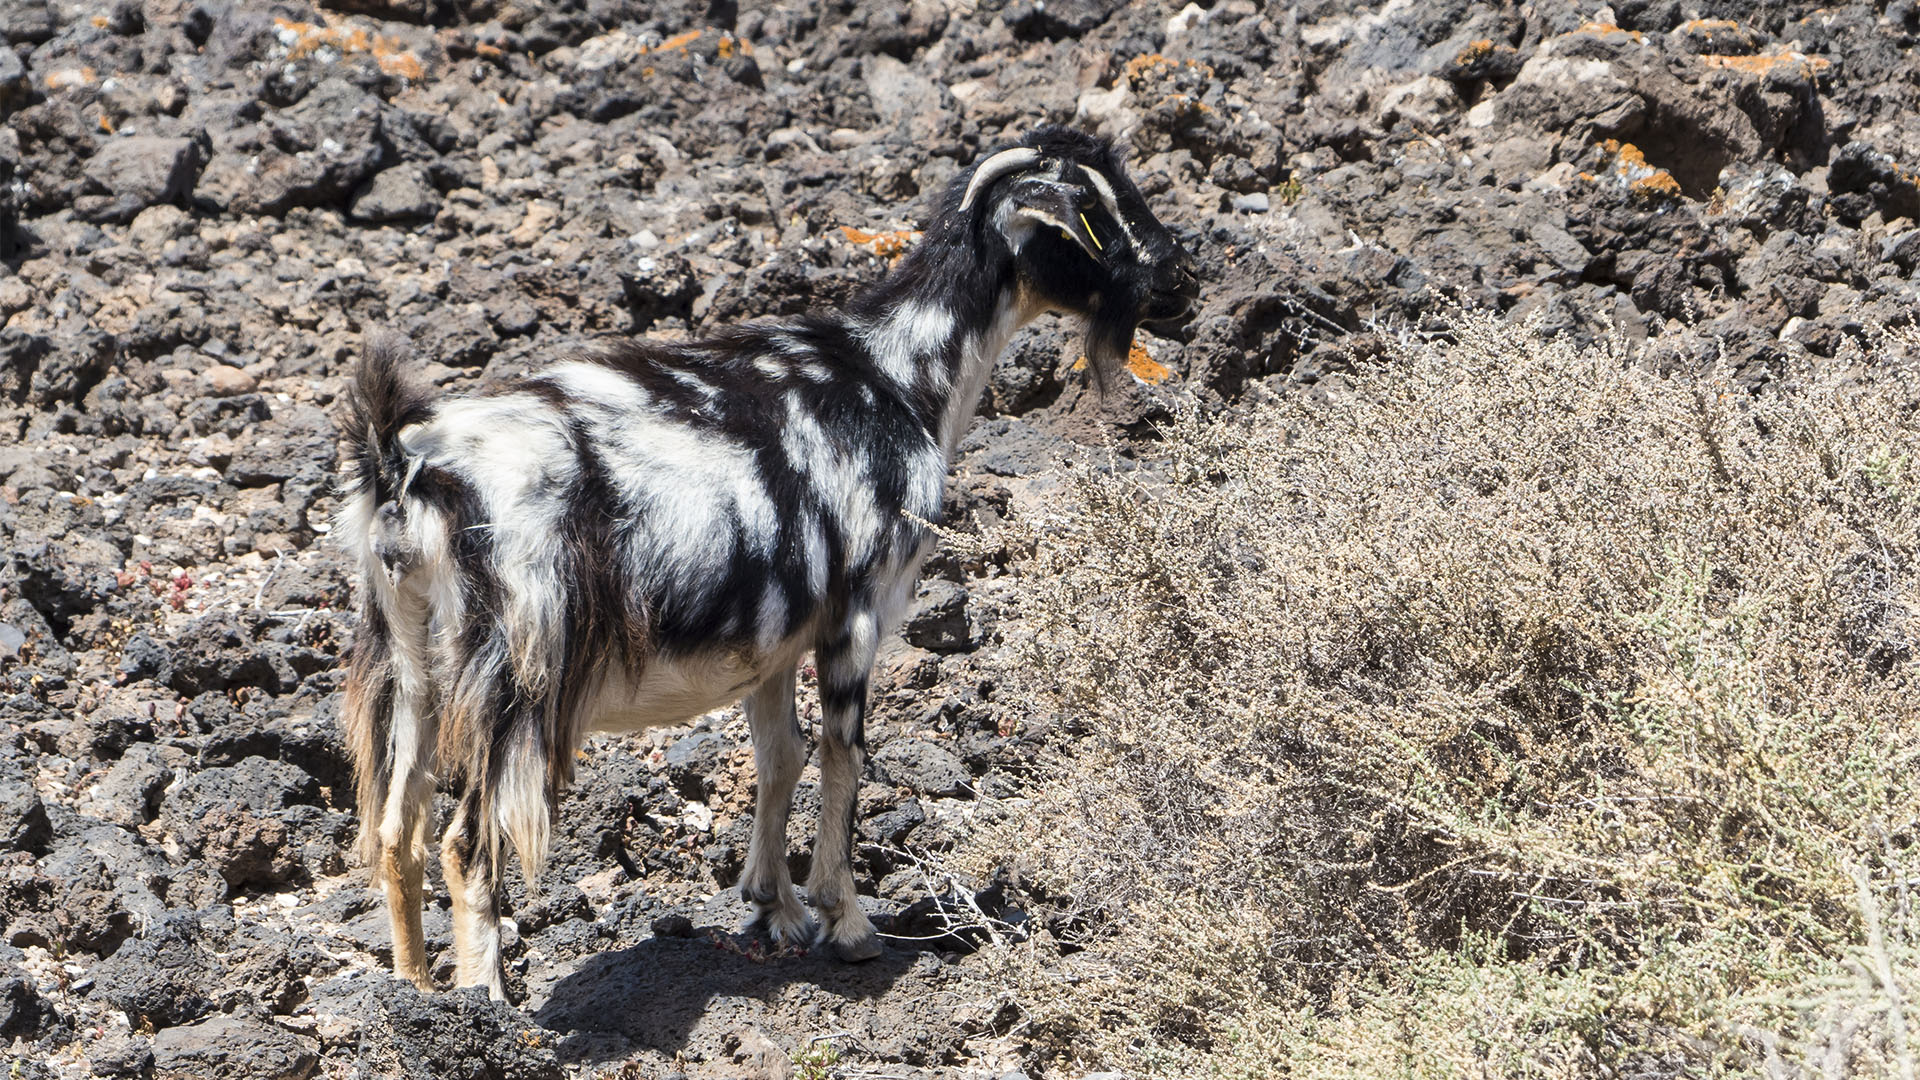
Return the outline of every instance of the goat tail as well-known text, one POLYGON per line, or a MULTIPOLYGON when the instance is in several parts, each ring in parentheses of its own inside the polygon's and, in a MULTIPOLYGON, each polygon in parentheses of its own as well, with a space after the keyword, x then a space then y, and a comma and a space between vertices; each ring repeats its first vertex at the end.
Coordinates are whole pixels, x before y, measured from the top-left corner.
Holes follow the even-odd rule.
POLYGON ((556 748, 551 720, 554 696, 533 693, 519 685, 505 656, 505 642, 497 638, 471 655, 451 696, 440 729, 439 765, 461 794, 457 830, 463 849, 460 858, 468 873, 478 874, 492 888, 498 888, 505 871, 506 849, 511 846, 520 863, 529 893, 538 893, 538 879, 550 849, 552 808, 564 783, 555 766, 566 762, 566 748, 556 748))
POLYGON ((530 894, 537 894, 539 876, 548 855, 551 830, 551 808, 558 795, 551 783, 551 752, 535 728, 523 727, 504 750, 492 792, 493 823, 499 836, 511 843, 520 861, 526 888, 530 894))
POLYGON ((368 336, 354 369, 348 397, 352 414, 346 430, 348 485, 371 494, 375 507, 397 498, 405 478, 404 455, 398 436, 406 426, 429 419, 432 411, 429 394, 408 379, 402 369, 407 352, 406 341, 393 333, 376 333, 368 336))

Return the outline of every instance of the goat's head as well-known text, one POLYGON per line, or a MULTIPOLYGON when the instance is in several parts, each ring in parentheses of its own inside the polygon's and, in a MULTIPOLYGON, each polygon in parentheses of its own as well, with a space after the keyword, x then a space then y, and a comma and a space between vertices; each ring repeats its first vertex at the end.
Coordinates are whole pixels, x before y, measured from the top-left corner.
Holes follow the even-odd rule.
POLYGON ((1109 141, 1067 128, 1043 127, 1029 134, 1019 145, 988 156, 973 170, 958 206, 963 217, 986 233, 1000 237, 1010 251, 1025 300, 1035 307, 1074 313, 1087 320, 1086 352, 1096 376, 1102 379, 1124 361, 1137 327, 1165 335, 1190 321, 1199 287, 1191 257, 1154 215, 1109 141))

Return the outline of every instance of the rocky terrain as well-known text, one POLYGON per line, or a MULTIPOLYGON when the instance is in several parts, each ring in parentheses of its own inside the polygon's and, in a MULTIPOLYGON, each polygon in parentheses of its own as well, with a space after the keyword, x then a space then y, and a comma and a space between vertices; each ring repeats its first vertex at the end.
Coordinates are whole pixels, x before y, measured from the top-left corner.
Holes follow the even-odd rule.
MULTIPOLYGON (((940 862, 980 803, 1016 793, 1047 730, 1003 728, 987 659, 1020 632, 996 616, 1000 566, 943 552, 879 674, 856 869, 892 947, 863 967, 782 954, 735 932, 753 767, 738 713, 588 749, 538 892, 514 885, 508 956, 517 1009, 466 992, 423 996, 389 978, 385 910, 349 854, 354 823, 336 712, 353 585, 327 534, 344 373, 365 332, 391 326, 413 339, 430 380, 451 390, 541 363, 602 335, 674 336, 838 303, 882 274, 944 184, 982 152, 1040 122, 1072 122, 1126 141, 1142 189, 1203 265, 1204 309, 1182 342, 1142 338, 1131 383, 1099 397, 1083 384, 1071 328, 1045 319, 1002 358, 950 489, 954 511, 991 520, 1047 493, 1051 465, 1088 447, 1150 458, 1155 424, 1182 402, 1225 408, 1248 395, 1301 393, 1375 358, 1386 335, 1427 331, 1458 306, 1493 309, 1578 338, 1644 342, 1655 365, 1724 363, 1757 386, 1789 355, 1823 356, 1920 310, 1920 6, 1664 0, 1303 4, 1000 0, 736 4, 733 0, 332 0, 324 2, 0 0, 0 538, 0 1055, 18 1077, 1005 1076, 1040 1072, 971 951, 986 934, 1044 933, 993 880, 958 880, 940 862)), ((435 951, 450 938, 443 890, 426 923, 435 951)), ((810 783, 802 781, 796 838, 811 830, 810 783)))

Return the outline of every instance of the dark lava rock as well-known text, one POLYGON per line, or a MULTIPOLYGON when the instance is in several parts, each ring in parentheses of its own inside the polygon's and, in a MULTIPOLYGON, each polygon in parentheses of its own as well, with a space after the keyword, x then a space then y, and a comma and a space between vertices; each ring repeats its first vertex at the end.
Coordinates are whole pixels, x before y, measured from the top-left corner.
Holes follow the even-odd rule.
POLYGON ((200 911, 175 911, 152 922, 141 936, 131 939, 93 969, 96 997, 123 1011, 134 1024, 149 1023, 158 1028, 188 1023, 217 1011, 248 1009, 284 1014, 305 997, 305 977, 329 964, 316 942, 275 928, 254 924, 236 925, 229 907, 215 905, 200 911))
POLYGON ((107 775, 91 793, 85 810, 111 824, 134 827, 152 822, 158 812, 162 794, 175 777, 175 772, 165 763, 162 749, 151 744, 143 744, 132 749, 109 769, 107 775))
POLYGON ((317 1041, 263 1022, 235 1016, 216 1016, 196 1024, 166 1029, 155 1036, 152 1044, 154 1080, 306 1080, 319 1064, 317 1041))
POLYGON ((14 867, 8 874, 0 894, 0 915, 4 915, 6 942, 16 946, 36 945, 55 951, 110 954, 132 935, 142 919, 161 917, 166 909, 149 884, 167 889, 164 858, 116 858, 123 866, 119 874, 109 867, 108 856, 120 856, 114 842, 126 843, 124 830, 101 825, 77 838, 78 843, 66 842, 34 868, 14 867), (101 829, 116 836, 98 836, 101 829), (101 841, 96 845, 87 843, 90 837, 101 841))
POLYGON ((110 1035, 99 1040, 87 1048, 86 1057, 93 1076, 100 1077, 124 1077, 143 1078, 150 1075, 154 1058, 150 1039, 133 1035, 110 1035))
POLYGON ((442 205, 440 197, 421 166, 407 164, 389 168, 378 173, 354 199, 350 208, 351 216, 365 221, 380 222, 399 221, 432 218, 442 205))
POLYGON ((343 78, 330 78, 318 84, 295 105, 264 118, 253 131, 232 141, 228 148, 216 152, 195 190, 196 202, 215 212, 230 209, 243 213, 279 215, 294 207, 337 203, 378 171, 388 156, 382 134, 382 107, 378 98, 343 78))
POLYGON ((98 192, 76 199, 76 209, 89 220, 127 223, 143 209, 154 204, 180 202, 190 194, 204 160, 200 144, 189 138, 150 136, 131 136, 108 141, 88 162, 84 172, 90 188, 98 192))
POLYGON ((454 1076, 476 1080, 561 1080, 566 1075, 553 1053, 554 1036, 528 1023, 527 1018, 509 1004, 488 1000, 484 991, 476 988, 424 995, 408 983, 386 979, 361 992, 358 1000, 340 1010, 364 1019, 358 1051, 360 1062, 376 1075, 414 1080, 435 1080, 454 1076))
POLYGON ((918 799, 909 798, 892 808, 868 818, 863 823, 867 832, 880 842, 892 846, 897 846, 903 843, 914 829, 926 821, 926 813, 918 799))
POLYGON ((202 816, 212 806, 227 802, 246 805, 259 812, 272 813, 294 805, 320 805, 319 785, 311 776, 289 763, 259 758, 248 758, 231 767, 207 769, 187 778, 168 795, 166 806, 170 819, 181 820, 202 816))
POLYGON ((0 34, 10 45, 39 44, 53 37, 56 27, 53 15, 44 0, 8 0, 0 5, 0 34))
POLYGON ((115 575, 125 556, 106 536, 69 533, 58 538, 37 539, 23 535, 16 536, 11 554, 11 568, 19 593, 41 613, 56 632, 63 633, 73 619, 92 610, 115 592, 118 586, 115 575))
POLYGON ((695 731, 676 740, 666 751, 664 760, 670 778, 684 798, 703 801, 710 792, 714 776, 718 769, 721 755, 727 747, 727 740, 720 733, 709 731, 695 731))
POLYGON ((10 946, 0 945, 0 1037, 21 1036, 32 1038, 43 1032, 56 1016, 53 1005, 41 996, 33 979, 20 965, 24 954, 10 946))
POLYGON ((94 995, 123 1011, 136 1026, 144 1022, 158 1028, 190 1023, 214 1011, 223 995, 226 968, 216 956, 199 913, 178 913, 148 928, 145 934, 122 945, 114 954, 93 968, 94 995))
POLYGON ((905 739, 892 741, 876 752, 873 758, 874 773, 885 782, 907 788, 917 793, 935 797, 957 797, 971 794, 970 779, 959 758, 946 748, 927 740, 905 739))
POLYGON ((250 439, 238 446, 223 473, 228 481, 240 487, 254 487, 289 480, 314 463, 328 460, 338 432, 323 411, 309 406, 290 406, 277 409, 272 417, 256 425, 250 439))
POLYGON ((968 594, 964 587, 943 579, 932 579, 921 584, 902 631, 903 638, 913 646, 937 653, 951 653, 969 651, 977 644, 971 636, 966 606, 968 594))
MULTIPOLYGON (((338 937, 387 964, 392 961, 391 922, 385 904, 377 901, 367 905, 338 931, 338 937)), ((452 942, 452 925, 449 910, 429 903, 423 912, 423 934, 429 956, 449 949, 452 942)))
POLYGON ((164 815, 168 838, 185 854, 215 869, 232 888, 281 885, 300 880, 306 875, 292 822, 282 812, 297 806, 318 807, 321 787, 313 777, 287 762, 248 757, 235 766, 207 769, 178 784, 165 798, 164 815))
MULTIPOLYGON (((279 642, 254 640, 260 622, 218 612, 198 618, 178 635, 154 678, 189 696, 241 687, 257 687, 277 695, 295 689, 305 676, 333 665, 333 658, 312 648, 279 642)), ((142 666, 159 658, 143 653, 142 666)), ((135 660, 131 648, 123 665, 135 660)))
POLYGON ((668 913, 655 918, 649 926, 656 937, 675 938, 689 938, 693 936, 695 928, 691 919, 684 914, 668 913))
POLYGON ((29 777, 8 762, 0 767, 0 815, 0 850, 39 852, 44 850, 53 833, 45 807, 29 777))

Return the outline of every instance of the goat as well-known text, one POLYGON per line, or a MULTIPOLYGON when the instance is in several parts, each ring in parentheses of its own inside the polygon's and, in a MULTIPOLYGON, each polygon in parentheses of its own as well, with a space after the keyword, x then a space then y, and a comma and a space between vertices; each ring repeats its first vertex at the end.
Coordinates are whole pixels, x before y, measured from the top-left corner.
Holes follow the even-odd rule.
POLYGON ((741 886, 757 927, 781 945, 829 945, 846 962, 878 956, 881 943, 857 902, 850 861, 856 794, 865 762, 864 709, 875 652, 914 587, 951 459, 995 360, 1016 330, 1045 309, 1083 315, 1095 376, 1121 365, 1137 327, 1166 332, 1188 320, 1199 289, 1190 258, 1152 213, 1110 143, 1066 128, 1042 128, 953 181, 920 242, 843 312, 744 324, 684 344, 619 343, 459 397, 438 401, 403 377, 400 345, 371 341, 355 368, 337 532, 358 562, 361 619, 350 654, 344 717, 356 773, 361 855, 386 890, 396 973, 431 990, 420 921, 426 832, 436 775, 458 795, 440 852, 453 907, 457 986, 481 986, 504 1001, 497 914, 505 843, 512 843, 531 886, 548 848, 552 809, 587 734, 675 724, 744 698, 758 776, 753 835, 741 886), (821 809, 807 896, 822 917, 817 931, 798 899, 785 859, 790 799, 807 754, 795 707, 796 666, 812 650, 822 706, 821 809))

